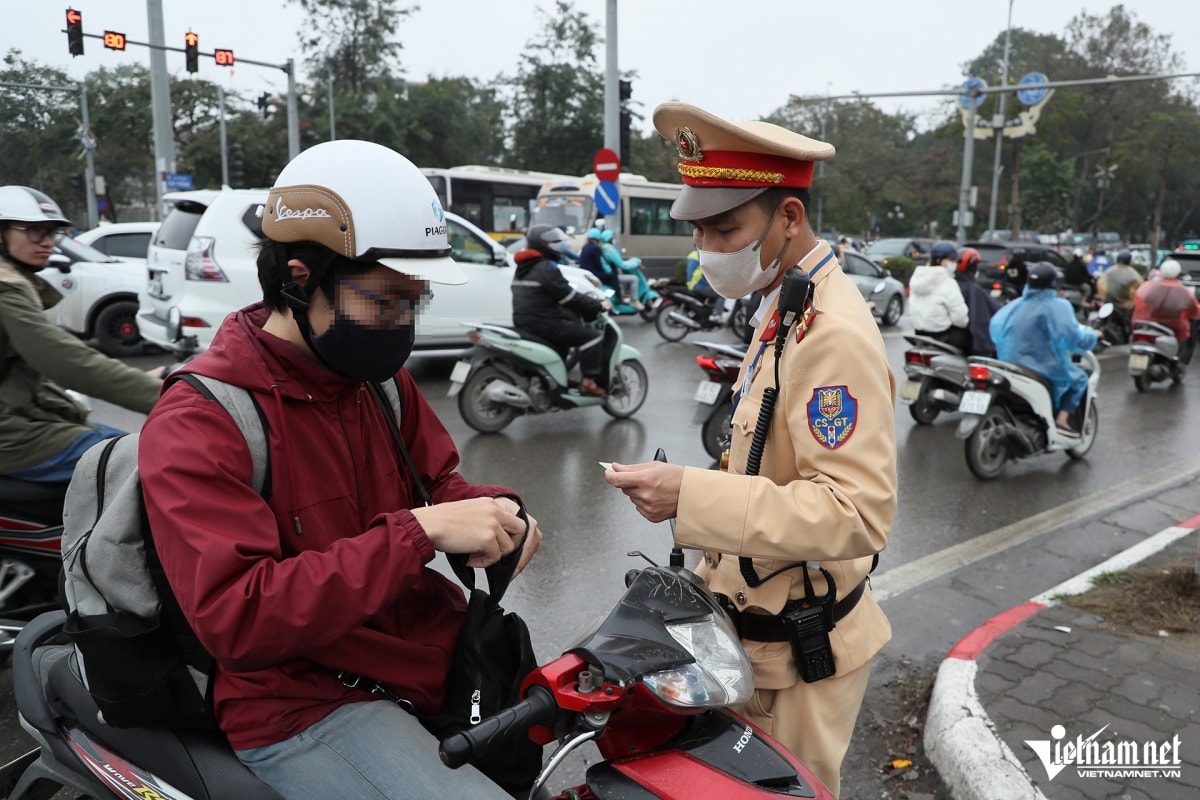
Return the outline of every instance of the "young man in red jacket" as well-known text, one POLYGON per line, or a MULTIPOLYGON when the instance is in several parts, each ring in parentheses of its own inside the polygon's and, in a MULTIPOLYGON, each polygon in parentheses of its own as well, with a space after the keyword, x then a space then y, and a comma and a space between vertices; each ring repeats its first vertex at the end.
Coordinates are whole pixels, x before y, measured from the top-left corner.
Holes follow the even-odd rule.
POLYGON ((185 368, 248 389, 262 408, 270 435, 270 485, 261 496, 252 486, 250 450, 227 411, 183 381, 171 383, 143 428, 138 461, 151 528, 166 574, 195 633, 217 661, 214 694, 215 717, 241 759, 257 776, 287 798, 342 797, 508 797, 474 769, 450 771, 437 760, 437 743, 412 714, 380 695, 344 685, 336 674, 343 670, 376 681, 423 713, 440 711, 448 669, 466 607, 461 587, 429 567, 436 551, 469 555, 472 566, 519 572, 537 549, 542 535, 533 517, 520 518, 521 499, 506 487, 469 484, 458 472, 455 445, 403 366, 413 346, 415 318, 433 283, 462 283, 466 278, 450 256, 443 213, 429 182, 409 160, 383 146, 344 139, 310 148, 283 168, 263 210, 264 239, 257 263, 265 301, 228 316, 210 348, 185 368), (387 424, 386 413, 367 384, 396 379, 404 411, 398 429, 433 504, 424 506, 387 424))

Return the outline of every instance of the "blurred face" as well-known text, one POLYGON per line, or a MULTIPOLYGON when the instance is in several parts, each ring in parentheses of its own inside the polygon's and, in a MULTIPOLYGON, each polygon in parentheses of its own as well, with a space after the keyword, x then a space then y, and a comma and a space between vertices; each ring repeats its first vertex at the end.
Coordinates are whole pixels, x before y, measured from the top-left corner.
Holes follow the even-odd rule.
POLYGON ((323 292, 316 292, 310 302, 308 317, 314 334, 319 335, 327 331, 334 322, 336 316, 341 316, 372 330, 393 330, 414 324, 417 316, 431 295, 428 282, 402 274, 381 265, 377 265, 367 271, 350 274, 342 273, 335 278, 333 305, 329 303, 323 292))
POLYGON ((62 230, 59 226, 47 223, 12 223, 7 225, 1 234, 9 254, 16 260, 35 267, 43 267, 47 265, 56 243, 61 236, 62 230))

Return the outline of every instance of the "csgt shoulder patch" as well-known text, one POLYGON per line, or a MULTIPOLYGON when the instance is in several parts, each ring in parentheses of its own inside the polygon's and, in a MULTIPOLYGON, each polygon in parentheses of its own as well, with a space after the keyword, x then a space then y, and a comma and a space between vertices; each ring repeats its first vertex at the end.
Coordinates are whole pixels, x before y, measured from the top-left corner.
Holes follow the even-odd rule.
POLYGON ((812 399, 807 403, 807 413, 810 432, 819 443, 829 449, 837 449, 850 438, 856 426, 858 413, 858 402, 849 392, 845 385, 814 388, 812 399))

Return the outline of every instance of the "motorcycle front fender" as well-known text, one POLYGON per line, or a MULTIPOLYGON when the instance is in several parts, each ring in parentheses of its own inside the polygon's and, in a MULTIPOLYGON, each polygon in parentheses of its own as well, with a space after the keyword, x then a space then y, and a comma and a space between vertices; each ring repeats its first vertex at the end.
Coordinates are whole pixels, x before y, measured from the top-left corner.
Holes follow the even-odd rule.
POLYGON ((976 414, 966 414, 964 413, 960 419, 956 434, 956 438, 965 440, 969 438, 974 432, 982 420, 984 416, 976 414))

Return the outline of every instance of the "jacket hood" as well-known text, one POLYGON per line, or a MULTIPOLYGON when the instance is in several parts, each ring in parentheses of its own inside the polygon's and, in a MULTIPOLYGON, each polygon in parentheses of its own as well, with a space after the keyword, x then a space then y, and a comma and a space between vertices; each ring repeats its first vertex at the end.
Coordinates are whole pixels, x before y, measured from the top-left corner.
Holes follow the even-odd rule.
POLYGON ((952 279, 948 271, 940 265, 934 266, 927 265, 916 268, 910 277, 909 284, 911 293, 917 295, 924 295, 931 294, 941 282, 952 279))
POLYGON ((285 398, 327 400, 357 387, 357 382, 334 373, 297 345, 279 338, 262 329, 271 313, 261 302, 228 315, 209 349, 184 366, 184 371, 206 375, 249 390, 269 394, 276 391, 285 398))

